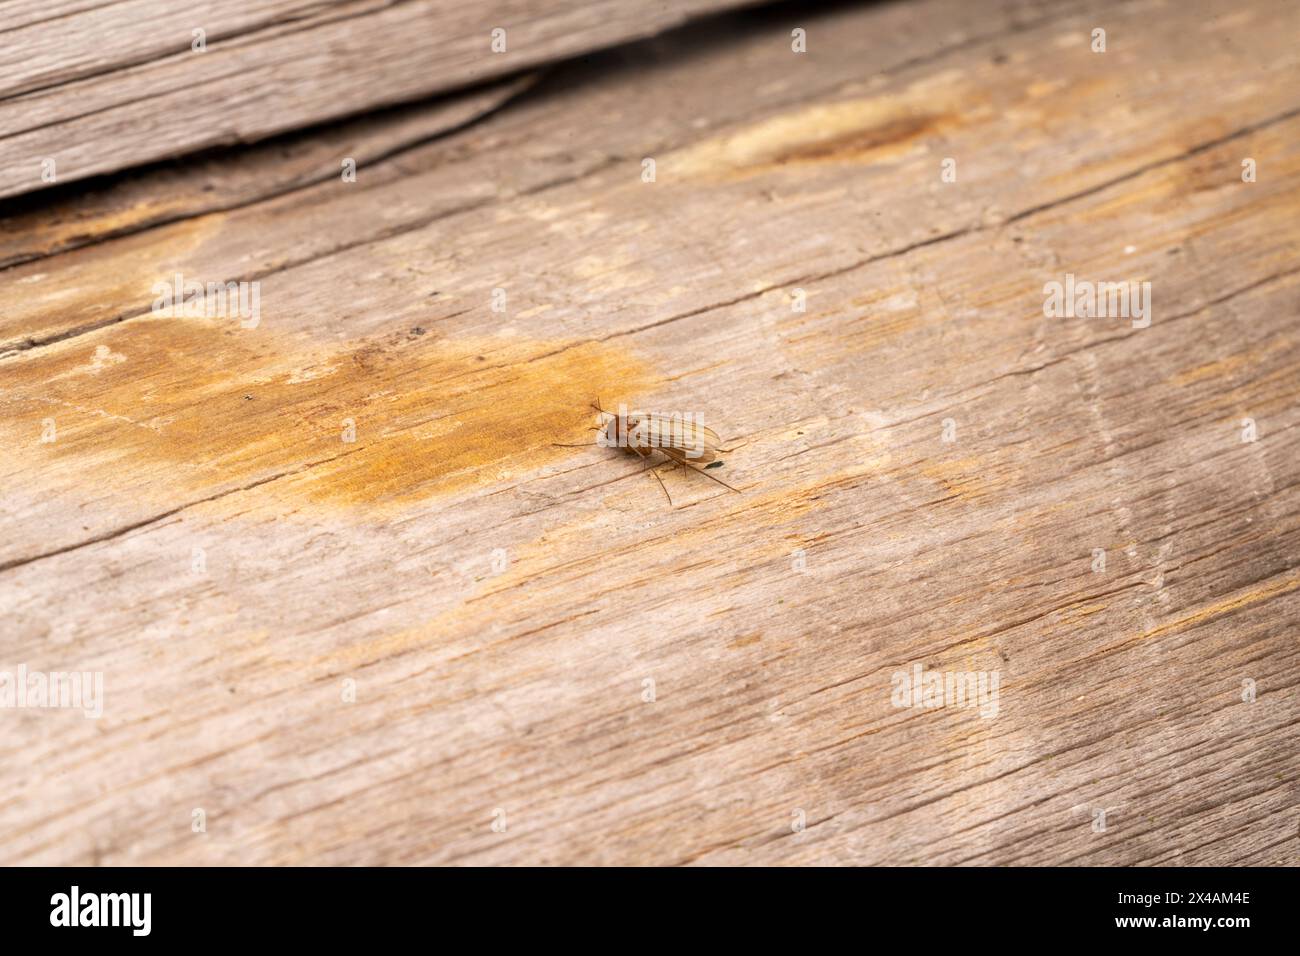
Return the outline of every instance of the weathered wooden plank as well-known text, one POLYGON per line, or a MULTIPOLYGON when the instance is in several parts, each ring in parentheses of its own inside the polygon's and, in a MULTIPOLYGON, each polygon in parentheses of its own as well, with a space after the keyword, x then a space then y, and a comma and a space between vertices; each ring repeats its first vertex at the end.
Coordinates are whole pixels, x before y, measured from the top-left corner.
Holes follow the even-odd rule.
MULTIPOLYGON (((901 5, 882 10, 881 33, 830 28, 824 35, 825 65, 797 82, 781 77, 797 60, 766 31, 728 22, 724 36, 736 44, 734 57, 696 64, 691 71, 663 67, 652 51, 609 54, 582 74, 595 84, 576 107, 568 97, 537 96, 519 104, 488 131, 409 153, 377 170, 362 169, 355 185, 335 179, 287 197, 279 203, 178 223, 165 234, 85 252, 73 260, 78 268, 46 287, 47 268, 35 262, 12 273, 13 281, 0 289, 0 353, 143 312, 152 301, 151 286, 179 269, 207 280, 253 279, 384 235, 425 225, 433 218, 584 176, 616 163, 631 163, 639 174, 640 159, 756 115, 771 115, 800 102, 807 89, 852 96, 867 76, 888 75, 948 49, 1001 37, 1021 24, 1070 13, 1067 6, 1026 3, 1006 8, 995 16, 960 3, 937 4, 934 14, 951 28, 942 35, 916 31, 912 15, 901 5), (686 112, 671 107, 689 96, 703 82, 718 95, 686 112), (304 231, 299 218, 285 218, 284 208, 308 210, 320 227, 304 231), (779 77, 754 94, 750 70, 779 77), (257 257, 249 257, 248 235, 262 236, 257 257), (626 105, 633 97, 641 114, 631 123, 626 105), (168 251, 164 262, 146 251, 157 249, 168 251), (394 183, 393 169, 407 174, 394 183)), ((229 175, 254 183, 275 181, 262 156, 252 155, 229 175)), ((110 198, 102 219, 111 225, 131 212, 110 198)), ((202 168, 184 179, 193 191, 215 184, 202 168)), ((57 223, 76 216, 76 199, 52 218, 57 223)), ((693 301, 699 305, 714 301, 702 287, 693 301)), ((348 149, 348 137, 338 137, 336 155, 348 149)), ((804 129, 803 141, 817 133, 804 129)))
POLYGON ((600 83, 578 70, 464 132, 403 156, 407 201, 388 233, 361 219, 398 208, 400 179, 312 186, 275 200, 66 252, 5 271, 30 293, 5 300, 5 338, 20 344, 0 362, 7 620, 0 661, 104 671, 105 716, 13 711, 0 749, 18 778, 0 800, 5 862, 1294 863, 1300 439, 1299 117, 1295 110, 1294 9, 1205 2, 1070 9, 984 40, 891 32, 900 6, 826 12, 809 21, 809 59, 789 59, 787 18, 709 44, 685 36, 600 83), (591 397, 699 411, 743 443, 722 470, 744 495, 665 473, 679 508, 613 451, 551 448, 581 438, 591 397), (263 277, 262 323, 152 316, 145 280, 176 268, 204 277, 263 277), (1044 317, 1043 285, 1064 276, 1152 283, 1152 323, 1044 317), (894 707, 891 675, 916 663, 936 671, 1000 672, 999 714, 894 707), (898 35, 897 68, 878 79, 870 50, 898 35), (718 92, 708 111, 675 107, 690 86, 718 92), (1092 55, 1086 37, 1101 21, 1112 48, 1092 55), (642 157, 657 158, 656 182, 640 181, 642 157), (957 158, 957 182, 940 179, 943 158, 957 158), (42 419, 54 418, 58 439, 40 444, 42 419))
POLYGON ((533 84, 535 76, 527 75, 426 104, 369 115, 317 131, 273 139, 253 147, 226 151, 161 168, 151 167, 138 176, 121 177, 96 189, 81 185, 56 197, 44 193, 9 202, 0 236, 0 268, 39 259, 145 229, 214 212, 225 212, 331 180, 343 181, 346 159, 365 171, 363 180, 369 185, 400 176, 412 156, 399 163, 383 163, 391 157, 417 149, 430 140, 486 116, 533 84))
POLYGON ((9 0, 0 10, 0 30, 9 31, 46 21, 50 21, 88 10, 102 5, 102 0, 9 0))
POLYGON ((122 0, 107 4, 71 3, 60 9, 48 5, 6 4, 0 7, 0 33, 5 37, 0 52, 0 98, 6 98, 128 68, 174 55, 191 47, 194 29, 203 29, 205 40, 214 43, 278 25, 355 11, 358 5, 344 0, 192 0, 186 3, 169 3, 156 0, 122 0))
POLYGON ((20 194, 210 147, 255 141, 281 132, 435 94, 670 29, 698 16, 743 4, 752 0, 678 0, 649 4, 620 0, 549 0, 545 3, 466 4, 455 0, 308 2, 304 0, 260 0, 254 4, 214 1, 195 5, 136 0, 16 27, 4 35, 6 54, 0 57, 0 197, 20 194), (493 30, 505 29, 505 49, 493 50, 493 30), (204 48, 196 50, 195 29, 207 31, 204 48))

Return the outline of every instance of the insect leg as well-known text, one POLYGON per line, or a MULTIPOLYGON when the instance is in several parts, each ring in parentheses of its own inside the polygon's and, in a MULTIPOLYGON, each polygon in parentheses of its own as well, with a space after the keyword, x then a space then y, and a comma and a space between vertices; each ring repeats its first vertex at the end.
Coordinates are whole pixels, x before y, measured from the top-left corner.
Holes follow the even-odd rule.
POLYGON ((673 507, 671 496, 667 491, 666 487, 657 472, 655 468, 651 467, 650 472, 660 485, 671 507, 673 507))
MULTIPOLYGON (((695 468, 691 468, 691 470, 701 474, 728 489, 740 495, 741 492, 722 480, 702 469, 695 468)), ((688 467, 684 461, 682 463, 683 467, 688 467)))
POLYGON ((740 494, 741 492, 725 482, 702 469, 689 465, 683 452, 677 449, 664 448, 663 450, 668 458, 681 465, 683 469, 697 472, 736 493, 740 494))
POLYGON ((659 484, 665 495, 671 507, 673 507, 671 496, 667 491, 666 487, 657 473, 657 467, 659 463, 650 461, 652 452, 633 447, 631 450, 637 454, 642 459, 648 462, 640 471, 650 470, 650 472, 659 484))
MULTIPOLYGON (((574 444, 552 443, 553 447, 594 447, 587 443, 574 444)), ((595 426, 590 430, 598 431, 602 430, 600 426, 595 426)))

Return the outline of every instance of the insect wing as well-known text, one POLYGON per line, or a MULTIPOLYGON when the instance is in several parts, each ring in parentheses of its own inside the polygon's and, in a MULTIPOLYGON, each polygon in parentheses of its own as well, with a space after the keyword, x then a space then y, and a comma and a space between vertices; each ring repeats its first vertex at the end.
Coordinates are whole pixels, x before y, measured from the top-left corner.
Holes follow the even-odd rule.
POLYGON ((674 458, 684 458, 692 463, 705 464, 717 459, 720 448, 720 439, 712 430, 696 421, 676 416, 652 415, 644 416, 643 429, 652 445, 666 451, 670 449, 680 453, 669 455, 674 458))

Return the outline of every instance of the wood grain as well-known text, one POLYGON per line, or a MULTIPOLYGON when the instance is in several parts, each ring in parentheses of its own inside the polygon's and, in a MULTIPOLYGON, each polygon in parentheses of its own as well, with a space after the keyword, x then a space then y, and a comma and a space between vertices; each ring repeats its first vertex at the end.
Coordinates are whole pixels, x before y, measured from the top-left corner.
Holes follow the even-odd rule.
MULTIPOLYGON (((0 541, 1 669, 102 671, 105 713, 1 709, 0 759, 15 770, 0 803, 1 860, 8 863, 1295 864, 1296 858, 1300 394, 1300 64, 1291 48, 1300 9, 1272 3, 921 3, 746 12, 563 68, 475 121, 362 164, 355 183, 304 175, 257 194, 271 152, 236 155, 208 198, 162 222, 143 213, 115 226, 158 176, 163 197, 212 180, 210 166, 156 170, 105 187, 75 245, 41 232, 31 206, 0 291, 4 541, 0 541), (590 436, 592 400, 695 412, 738 447, 718 473, 744 493, 664 470, 678 508, 616 450, 553 447, 590 436), (1152 283, 1152 321, 1046 318, 1043 285, 1065 277, 1152 283), (177 272, 205 281, 260 281, 261 323, 158 314, 150 287, 177 272), (893 675, 917 664, 938 672, 999 672, 998 714, 894 706, 893 675), (791 53, 791 28, 808 29, 808 53, 791 53), (1107 29, 1107 52, 1089 49, 1095 27, 1107 29)), ((307 133, 301 149, 330 158, 330 128, 307 133)))
POLYGON ((454 0, 216 0, 180 4, 159 0, 127 0, 35 20, 24 7, 0 20, 0 198, 50 186, 43 161, 54 161, 55 182, 71 182, 196 150, 263 139, 274 134, 463 87, 676 27, 691 19, 753 0, 669 0, 648 4, 624 0, 502 0, 469 4, 454 0), (493 51, 493 29, 506 30, 505 49, 493 51), (196 49, 195 29, 203 31, 203 49, 196 49))
POLYGON ((341 177, 345 159, 365 168, 368 186, 385 177, 401 177, 408 159, 401 164, 383 162, 483 118, 532 85, 537 76, 528 74, 433 102, 371 114, 319 131, 290 134, 250 147, 211 151, 203 157, 153 166, 117 177, 97 187, 79 184, 60 190, 41 193, 8 204, 5 230, 0 233, 0 267, 13 265, 208 213, 229 211, 341 177))

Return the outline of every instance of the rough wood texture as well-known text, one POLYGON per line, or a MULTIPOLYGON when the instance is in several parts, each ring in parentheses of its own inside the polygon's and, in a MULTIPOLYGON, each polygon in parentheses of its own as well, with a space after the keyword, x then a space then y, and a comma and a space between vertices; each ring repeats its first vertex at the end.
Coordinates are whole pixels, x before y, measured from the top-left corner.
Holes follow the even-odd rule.
POLYGON ((380 162, 489 114, 533 83, 535 76, 527 75, 429 104, 398 108, 333 126, 327 134, 289 134, 252 147, 213 151, 201 159, 136 171, 94 189, 78 183, 70 189, 31 195, 22 202, 11 202, 0 238, 0 268, 206 213, 225 211, 341 177, 345 159, 368 167, 367 182, 372 184, 377 177, 405 175, 398 164, 380 162))
MULTIPOLYGON (((250 150, 225 175, 239 197, 162 225, 138 204, 149 178, 122 181, 123 227, 106 191, 76 248, 32 237, 0 286, 0 441, 4 442, 0 668, 103 671, 104 717, 59 710, 3 711, 0 861, 15 863, 1296 863, 1300 386, 1300 62, 1291 48, 1300 9, 1287 3, 1007 3, 925 0, 801 15, 790 7, 738 15, 563 69, 472 125, 360 168, 356 184, 309 177, 254 193, 274 155, 250 150), (739 447, 721 470, 739 497, 697 476, 663 473, 679 507, 614 450, 553 448, 584 438, 595 398, 663 410, 697 411, 739 447), (1044 318, 1044 284, 1065 277, 1152 283, 1152 321, 1044 318), (262 322, 158 316, 151 287, 176 272, 204 281, 260 280, 262 322), (892 675, 917 663, 933 670, 1000 673, 999 713, 894 707, 892 675), (808 29, 808 53, 790 52, 794 26, 808 29), (1093 28, 1107 29, 1107 53, 1089 50, 1093 28)), ((164 172, 164 197, 184 194, 185 167, 164 172)), ((297 146, 329 157, 327 128, 297 146)))
POLYGON ((277 133, 449 90, 672 28, 691 19, 753 0, 550 0, 473 2, 458 0, 214 0, 176 4, 167 0, 126 0, 65 12, 40 13, 25 4, 0 18, 0 197, 46 188, 43 161, 53 159, 56 182, 69 182, 204 148, 258 140, 277 133), (493 29, 505 29, 505 49, 492 52, 493 29), (194 30, 203 30, 204 49, 196 52, 194 30))

